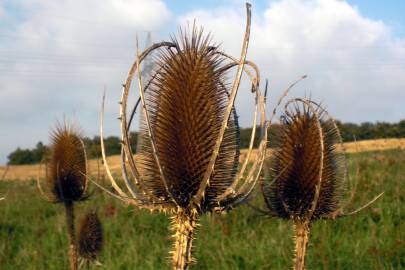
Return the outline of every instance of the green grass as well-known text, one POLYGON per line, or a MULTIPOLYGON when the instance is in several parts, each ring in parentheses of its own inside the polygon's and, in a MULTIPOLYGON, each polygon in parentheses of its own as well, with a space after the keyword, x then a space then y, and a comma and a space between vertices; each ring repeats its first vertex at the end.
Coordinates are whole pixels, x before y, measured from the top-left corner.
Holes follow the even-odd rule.
MULTIPOLYGON (((355 216, 341 219, 316 222, 311 231, 307 262, 307 269, 405 269, 405 152, 398 150, 384 152, 366 153, 349 156, 350 172, 353 180, 355 162, 359 168, 357 195, 351 209, 366 202, 381 191, 385 191, 384 196, 370 208, 355 216)), ((247 206, 243 206, 221 216, 215 215, 203 217, 195 241, 195 256, 198 262, 192 269, 290 269, 293 254, 292 227, 291 223, 285 221, 263 217, 247 206)), ((7 181, 0 183, 0 194, 9 193, 5 201, 0 201, 0 266, 1 270, 14 269, 68 269, 67 248, 67 237, 65 229, 63 205, 51 204, 41 199, 33 182, 22 183, 7 181)), ((105 244, 100 259, 104 266, 93 269, 170 269, 168 254, 172 244, 168 228, 169 218, 162 214, 152 214, 122 205, 120 202, 96 190, 94 195, 90 200, 76 205, 76 216, 80 219, 87 209, 96 207, 100 213, 104 228, 105 244)))

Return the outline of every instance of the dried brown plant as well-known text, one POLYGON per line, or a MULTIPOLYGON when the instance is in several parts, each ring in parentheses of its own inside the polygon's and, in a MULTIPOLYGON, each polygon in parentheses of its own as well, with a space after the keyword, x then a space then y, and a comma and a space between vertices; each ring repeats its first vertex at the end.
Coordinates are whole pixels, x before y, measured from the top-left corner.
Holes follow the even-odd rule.
POLYGON ((87 172, 88 172, 86 153, 84 145, 79 132, 65 122, 63 125, 57 125, 51 136, 51 142, 50 151, 45 163, 46 165, 45 190, 42 189, 39 176, 37 179, 38 187, 40 192, 46 200, 55 203, 63 203, 65 208, 66 219, 69 241, 69 249, 70 269, 77 270, 77 249, 75 232, 74 215, 74 202, 80 201, 87 198, 86 192, 88 184, 87 172))
POLYGON ((224 211, 232 208, 243 202, 250 194, 259 177, 264 160, 267 137, 267 131, 265 127, 265 98, 258 89, 260 79, 258 70, 253 63, 245 59, 250 35, 250 5, 247 3, 247 24, 240 61, 227 55, 211 43, 210 36, 205 36, 194 25, 190 34, 182 30, 179 38, 172 38, 172 42, 163 42, 152 45, 139 55, 131 68, 123 90, 120 106, 120 113, 122 144, 122 172, 125 184, 130 194, 125 193, 112 176, 105 155, 103 139, 103 117, 101 125, 101 141, 104 164, 109 178, 116 192, 111 194, 129 204, 133 204, 141 208, 169 213, 172 217, 172 229, 174 233, 174 248, 172 252, 173 269, 188 269, 193 260, 192 255, 192 242, 199 217, 206 212, 224 211), (243 71, 249 76, 255 101, 256 111, 253 118, 253 127, 252 138, 246 159, 238 173, 239 155, 239 130, 234 103, 243 71), (138 151, 136 160, 129 142, 129 131, 136 108, 141 103, 143 111, 138 151), (156 72, 144 86, 139 68, 143 60, 154 51, 157 62, 156 72), (127 112, 129 91, 133 77, 137 72, 138 78, 139 98, 128 119, 127 112), (247 172, 247 164, 252 150, 257 124, 261 126, 261 138, 258 157, 251 168, 247 172), (237 66, 236 77, 231 86, 227 81, 227 71, 237 66))
POLYGON ((314 102, 306 99, 292 99, 286 103, 284 113, 281 117, 281 127, 279 133, 273 137, 274 153, 266 163, 264 171, 265 178, 262 184, 262 189, 269 215, 293 221, 295 233, 295 252, 294 269, 305 269, 305 257, 311 223, 319 219, 332 219, 354 214, 368 206, 382 195, 381 193, 369 203, 354 212, 345 214, 343 210, 343 199, 347 175, 344 153, 340 133, 335 123, 326 110, 314 102))
POLYGON ((96 211, 91 210, 84 216, 80 223, 78 230, 78 253, 82 260, 82 264, 88 269, 91 263, 98 263, 97 258, 100 253, 102 249, 103 243, 103 238, 102 225, 100 220, 96 211))

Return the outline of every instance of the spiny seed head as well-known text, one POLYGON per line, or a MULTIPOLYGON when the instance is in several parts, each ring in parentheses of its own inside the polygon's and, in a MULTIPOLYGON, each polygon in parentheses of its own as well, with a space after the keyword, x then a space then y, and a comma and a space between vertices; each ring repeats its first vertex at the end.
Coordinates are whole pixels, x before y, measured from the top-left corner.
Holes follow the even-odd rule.
POLYGON ((52 134, 50 151, 47 163, 47 173, 46 177, 48 188, 53 200, 57 202, 69 202, 81 200, 84 198, 87 184, 87 164, 84 146, 79 133, 65 123, 64 125, 58 125, 52 134))
POLYGON ((102 225, 100 220, 96 212, 97 211, 89 211, 81 221, 79 228, 78 237, 78 247, 79 255, 83 258, 90 261, 95 261, 102 249, 103 241, 102 225))
POLYGON ((296 102, 294 108, 286 111, 281 118, 280 129, 273 138, 274 146, 274 152, 269 159, 265 168, 265 177, 262 188, 266 203, 273 215, 288 219, 316 219, 327 216, 337 209, 342 196, 345 176, 344 158, 342 150, 336 149, 341 141, 338 130, 331 119, 327 118, 326 112, 320 106, 310 102, 296 102), (320 184, 319 197, 316 196, 316 188, 320 184))
MULTIPOLYGON (((168 189, 176 203, 182 207, 188 207, 191 203, 191 198, 197 193, 212 154, 224 117, 229 98, 230 87, 226 80, 226 72, 222 69, 224 57, 219 54, 217 47, 211 45, 209 36, 204 37, 202 33, 194 27, 192 33, 181 33, 179 39, 173 38, 174 47, 170 50, 164 50, 157 56, 158 64, 161 68, 147 92, 146 101, 159 160, 167 181, 168 189)), ((235 111, 229 119, 214 170, 208 185, 204 192, 204 198, 202 202, 197 202, 203 210, 208 209, 215 204, 214 199, 221 194, 231 185, 237 170, 239 155, 238 125, 235 111)), ((145 119, 141 118, 141 137, 138 152, 143 157, 139 162, 139 171, 146 186, 158 197, 163 197, 167 201, 171 200, 162 180, 153 154, 151 142, 148 135, 145 119)))

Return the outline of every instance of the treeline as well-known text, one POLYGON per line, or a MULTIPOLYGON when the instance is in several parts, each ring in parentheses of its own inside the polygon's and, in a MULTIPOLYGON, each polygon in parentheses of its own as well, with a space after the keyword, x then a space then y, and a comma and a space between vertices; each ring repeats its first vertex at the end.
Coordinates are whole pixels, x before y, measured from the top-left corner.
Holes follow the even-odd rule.
MULTIPOLYGON (((343 141, 346 142, 353 141, 354 139, 359 140, 386 138, 398 138, 405 137, 405 120, 402 120, 397 123, 380 122, 374 123, 367 122, 359 124, 349 123, 343 123, 337 120, 337 124, 341 132, 343 141)), ((44 158, 48 149, 42 142, 39 142, 34 149, 24 149, 18 148, 8 155, 8 164, 13 165, 32 164, 41 162, 44 158)), ((86 147, 88 158, 101 158, 100 137, 96 136, 92 138, 84 138, 84 143, 86 147)), ((119 137, 111 136, 105 138, 106 155, 115 155, 120 154, 121 148, 121 143, 119 137)), ((240 128, 240 144, 241 148, 247 148, 250 142, 251 128, 240 128)), ((137 140, 137 133, 132 132, 130 137, 132 149, 136 152, 137 140)), ((269 136, 271 139, 271 134, 277 132, 279 126, 275 124, 271 127, 269 136)), ((260 135, 260 129, 256 129, 256 143, 260 135)))
POLYGON ((397 123, 377 122, 376 123, 366 122, 360 124, 348 123, 343 123, 337 120, 337 124, 341 132, 342 138, 344 142, 347 142, 355 140, 366 140, 370 139, 391 138, 401 138, 405 137, 405 119, 397 123))
MULTIPOLYGON (((45 158, 49 148, 39 141, 34 149, 24 149, 18 148, 8 155, 8 164, 13 165, 32 164, 39 163, 45 158)), ((101 152, 100 137, 96 136, 92 138, 85 137, 83 140, 86 148, 86 153, 88 158, 101 158, 101 152)), ((120 154, 121 148, 121 142, 119 138, 115 136, 110 136, 103 139, 107 156, 120 154)), ((137 133, 132 132, 130 135, 130 140, 131 146, 134 151, 136 150, 137 142, 137 133)))

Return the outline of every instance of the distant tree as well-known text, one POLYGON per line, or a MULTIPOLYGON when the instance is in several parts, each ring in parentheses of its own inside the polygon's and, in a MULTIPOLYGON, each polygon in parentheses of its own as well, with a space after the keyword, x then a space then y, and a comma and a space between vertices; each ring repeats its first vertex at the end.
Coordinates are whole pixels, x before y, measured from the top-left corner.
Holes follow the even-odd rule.
POLYGON ((36 148, 32 150, 32 152, 34 163, 37 163, 42 161, 44 157, 48 150, 48 148, 49 147, 45 146, 41 141, 37 143, 36 148))
POLYGON ((11 165, 27 164, 31 164, 34 163, 34 160, 32 151, 28 149, 22 149, 18 147, 17 149, 8 155, 8 164, 11 165))

